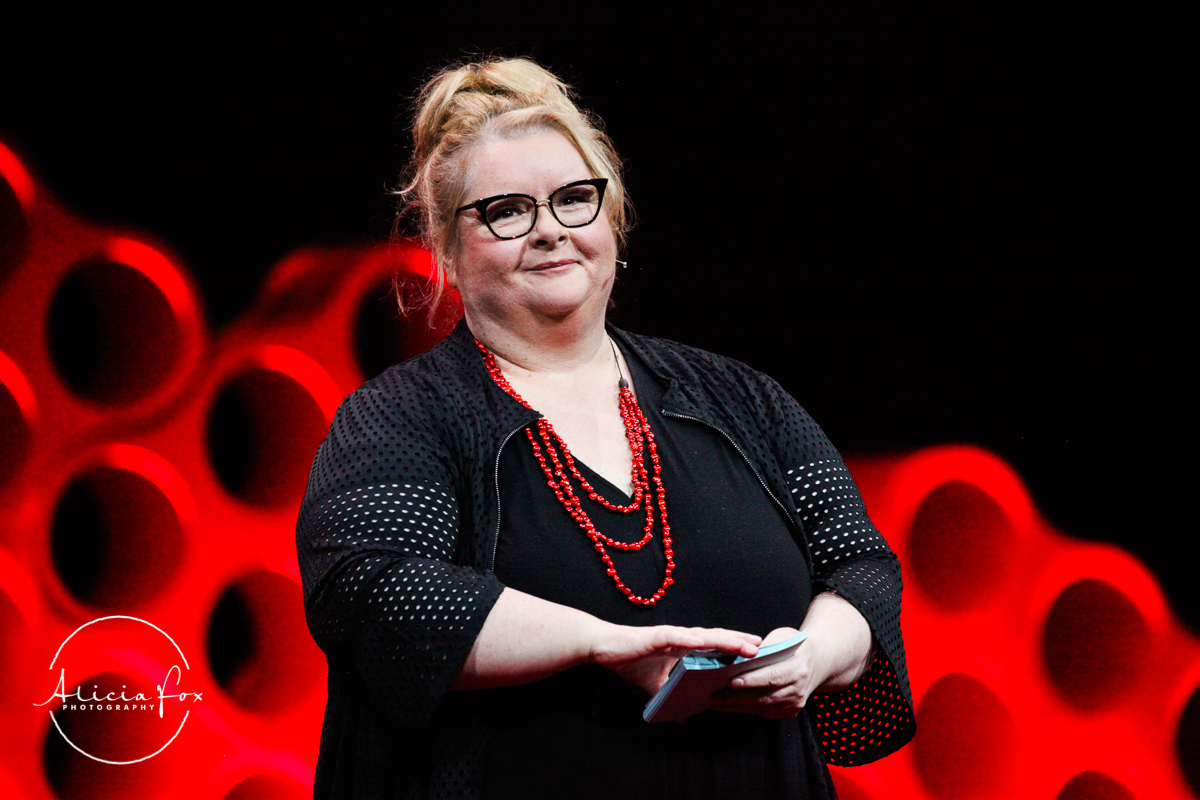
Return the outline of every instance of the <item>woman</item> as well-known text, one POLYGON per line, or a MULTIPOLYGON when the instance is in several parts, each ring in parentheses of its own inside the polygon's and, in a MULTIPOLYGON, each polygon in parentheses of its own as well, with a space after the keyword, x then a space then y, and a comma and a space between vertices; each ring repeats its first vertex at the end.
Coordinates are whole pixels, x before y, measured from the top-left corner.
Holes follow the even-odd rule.
POLYGON ((568 98, 565 85, 529 60, 486 61, 444 71, 424 87, 414 125, 415 150, 406 195, 421 213, 426 241, 464 305, 464 320, 439 346, 367 383, 345 401, 315 462, 296 531, 309 625, 329 661, 329 695, 316 778, 316 797, 832 797, 824 761, 855 765, 887 754, 911 738, 913 723, 899 624, 900 575, 896 560, 870 522, 841 459, 804 411, 772 380, 724 357, 606 327, 605 314, 627 221, 624 192, 611 144, 568 98), (703 647, 752 657, 759 645, 788 638, 800 627, 809 635, 792 659, 745 674, 712 699, 713 708, 681 724, 646 724, 640 711, 682 654, 703 647))

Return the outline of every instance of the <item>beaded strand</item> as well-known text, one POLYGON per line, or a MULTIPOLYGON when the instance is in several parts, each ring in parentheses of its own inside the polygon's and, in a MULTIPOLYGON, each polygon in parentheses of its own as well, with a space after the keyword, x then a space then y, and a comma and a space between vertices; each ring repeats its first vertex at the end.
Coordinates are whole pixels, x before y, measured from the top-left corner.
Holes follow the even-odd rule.
MULTIPOLYGON (((625 379, 621 377, 619 384, 619 407, 632 453, 631 481, 633 488, 633 500, 627 505, 614 504, 601 497, 579 471, 568 447, 545 417, 538 417, 537 426, 542 443, 538 442, 530 428, 525 429, 534 454, 547 478, 547 483, 566 510, 593 543, 617 589, 632 602, 646 606, 654 606, 673 582, 672 572, 675 566, 659 458, 654 436, 625 379), (648 443, 655 493, 660 514, 666 563, 664 580, 660 588, 650 597, 639 597, 621 580, 605 546, 625 551, 638 551, 651 540, 654 517, 649 481, 651 476, 646 467, 643 450, 648 443), (635 543, 618 542, 597 530, 585 511, 571 484, 570 475, 575 477, 591 500, 613 511, 632 513, 644 507, 646 521, 643 538, 635 543)), ((492 353, 480 341, 476 341, 488 371, 499 387, 527 408, 533 409, 513 388, 501 371, 492 353)))

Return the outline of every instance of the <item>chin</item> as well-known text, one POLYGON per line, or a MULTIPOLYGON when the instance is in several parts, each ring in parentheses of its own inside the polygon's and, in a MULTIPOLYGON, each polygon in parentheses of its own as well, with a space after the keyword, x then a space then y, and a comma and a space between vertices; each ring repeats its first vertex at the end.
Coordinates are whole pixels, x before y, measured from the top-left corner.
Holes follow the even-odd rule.
MULTIPOLYGON (((540 314, 550 317, 565 317, 577 312, 585 310, 598 302, 598 298, 593 294, 579 293, 556 293, 552 295, 545 295, 532 299, 530 306, 540 314)), ((606 304, 601 303, 601 308, 606 304)))
POLYGON ((597 301, 600 288, 589 282, 580 282, 569 280, 554 280, 552 285, 541 287, 541 291, 533 291, 528 298, 529 306, 541 313, 551 316, 564 316, 586 307, 597 301))
POLYGON ((534 305, 534 310, 541 316, 558 319, 566 318, 579 311, 584 307, 584 304, 578 303, 542 303, 534 305))

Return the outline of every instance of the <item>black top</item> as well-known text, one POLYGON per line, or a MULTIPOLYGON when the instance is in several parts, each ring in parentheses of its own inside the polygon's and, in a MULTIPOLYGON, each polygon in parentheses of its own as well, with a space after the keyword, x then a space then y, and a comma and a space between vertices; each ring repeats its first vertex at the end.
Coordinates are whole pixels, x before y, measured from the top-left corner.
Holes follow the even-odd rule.
MULTIPOLYGON (((661 414, 664 387, 637 359, 627 355, 639 404, 654 434, 661 462, 676 565, 675 582, 654 607, 632 603, 616 589, 591 541, 554 495, 523 431, 508 442, 500 457, 501 522, 495 573, 505 585, 625 625, 667 624, 724 628, 764 635, 779 627, 800 627, 813 591, 808 569, 780 508, 769 497, 743 457, 721 433, 702 423, 661 414)), ((481 693, 480 701, 513 716, 490 747, 485 798, 517 798, 564 796, 584 798, 820 798, 832 795, 806 716, 777 722, 741 714, 707 712, 683 724, 646 724, 640 716, 648 695, 605 669, 577 668, 519 691, 481 693)), ((651 596, 662 584, 665 564, 660 513, 655 505, 654 539, 639 551, 608 550, 621 579, 638 595, 651 596)), ((638 541, 644 533, 644 510, 621 514, 590 500, 575 479, 572 483, 596 529, 618 541, 638 541)), ((582 476, 609 502, 627 505, 632 499, 576 458, 582 476)))
MULTIPOLYGON (((476 692, 448 692, 503 586, 492 570, 501 514, 497 482, 500 454, 521 445, 522 431, 538 416, 504 393, 489 376, 468 328, 463 324, 429 352, 387 370, 361 387, 343 402, 315 459, 297 524, 297 547, 309 629, 329 662, 328 697, 315 778, 315 798, 481 798, 488 745, 515 718, 480 719, 476 692)), ((816 592, 829 589, 847 599, 868 621, 880 649, 867 675, 845 693, 811 698, 806 716, 828 763, 849 766, 886 756, 912 737, 914 722, 899 620, 901 585, 898 561, 869 519, 853 481, 836 450, 799 404, 773 380, 734 360, 661 339, 610 329, 610 335, 668 389, 661 400, 664 413, 701 421, 732 442, 785 515, 816 592)), ((595 769, 617 772, 603 754, 597 753, 595 769)), ((679 556, 680 581, 689 565, 679 556)))

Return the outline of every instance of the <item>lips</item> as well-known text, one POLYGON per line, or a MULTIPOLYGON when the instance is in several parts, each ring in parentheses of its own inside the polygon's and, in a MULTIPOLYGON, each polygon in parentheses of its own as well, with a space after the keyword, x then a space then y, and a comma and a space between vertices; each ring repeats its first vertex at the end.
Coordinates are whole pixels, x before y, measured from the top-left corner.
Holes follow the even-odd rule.
POLYGON ((529 268, 529 271, 544 271, 553 269, 578 263, 576 259, 560 259, 562 260, 548 261, 540 263, 529 268))

